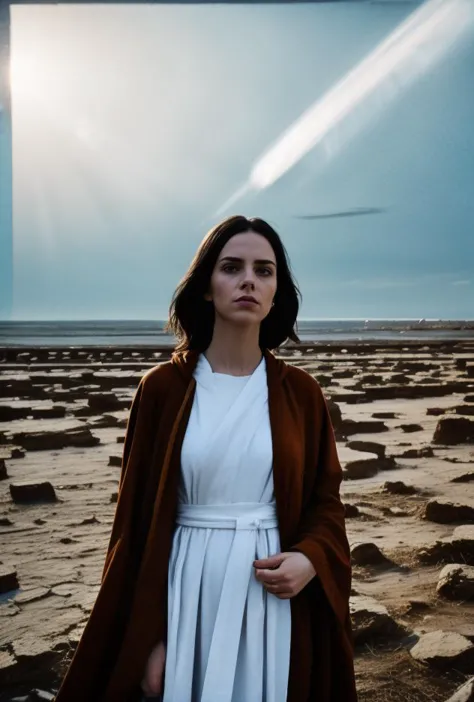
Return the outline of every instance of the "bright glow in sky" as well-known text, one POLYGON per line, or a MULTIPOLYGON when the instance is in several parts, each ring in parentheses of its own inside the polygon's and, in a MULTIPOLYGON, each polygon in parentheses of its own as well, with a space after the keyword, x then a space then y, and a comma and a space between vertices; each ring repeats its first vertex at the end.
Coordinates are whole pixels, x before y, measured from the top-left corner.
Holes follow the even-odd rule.
POLYGON ((216 207, 245 184, 230 211, 265 217, 281 232, 303 294, 303 318, 474 317, 474 204, 473 200, 474 124, 474 34, 468 14, 460 32, 458 18, 471 0, 429 0, 418 12, 416 4, 350 3, 267 5, 106 5, 12 6, 12 84, 14 187, 14 318, 165 318, 171 296, 207 229, 216 222, 216 207), (302 219, 298 216, 365 209, 373 213, 351 218, 302 219))

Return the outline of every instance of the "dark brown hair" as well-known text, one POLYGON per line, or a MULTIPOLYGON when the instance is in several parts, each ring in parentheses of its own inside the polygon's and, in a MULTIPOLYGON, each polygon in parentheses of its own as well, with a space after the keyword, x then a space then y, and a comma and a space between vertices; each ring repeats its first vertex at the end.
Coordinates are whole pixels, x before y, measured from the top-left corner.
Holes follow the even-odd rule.
POLYGON ((214 305, 203 298, 208 291, 212 273, 221 251, 228 241, 235 235, 251 231, 263 236, 270 244, 275 254, 277 270, 277 288, 274 300, 274 305, 265 319, 261 321, 259 343, 261 349, 275 349, 288 339, 299 342, 295 329, 301 294, 292 274, 286 250, 277 232, 265 220, 235 215, 227 218, 212 228, 202 241, 187 272, 174 292, 169 311, 169 319, 165 330, 174 333, 178 341, 174 352, 193 350, 204 351, 211 344, 215 318, 214 305))

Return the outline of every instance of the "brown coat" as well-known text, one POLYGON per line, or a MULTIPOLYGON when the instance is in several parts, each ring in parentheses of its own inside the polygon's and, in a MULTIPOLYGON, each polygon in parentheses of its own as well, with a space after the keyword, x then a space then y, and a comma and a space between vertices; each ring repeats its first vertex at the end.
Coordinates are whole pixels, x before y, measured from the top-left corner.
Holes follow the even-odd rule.
MULTIPOLYGON (((72 662, 56 698, 56 702, 139 702, 140 686, 149 653, 159 640, 166 640, 167 616, 167 576, 177 502, 181 447, 192 404, 196 381, 192 375, 198 356, 196 352, 175 355, 171 361, 152 368, 141 379, 132 403, 124 447, 118 501, 99 593, 72 662)), ((278 359, 269 351, 265 351, 273 451, 273 476, 282 551, 297 550, 307 554, 318 574, 291 602, 292 630, 288 702, 356 702, 351 627, 348 607, 351 583, 350 555, 344 524, 344 509, 338 494, 342 475, 329 414, 320 386, 307 372, 278 359)))

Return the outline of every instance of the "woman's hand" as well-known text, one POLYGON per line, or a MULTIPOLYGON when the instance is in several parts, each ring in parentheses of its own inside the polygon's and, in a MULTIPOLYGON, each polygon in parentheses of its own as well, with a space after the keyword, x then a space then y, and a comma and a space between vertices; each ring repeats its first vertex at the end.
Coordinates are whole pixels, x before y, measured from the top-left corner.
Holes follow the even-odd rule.
POLYGON ((255 569, 255 578, 262 583, 269 593, 273 594, 281 599, 288 599, 298 594, 312 579, 316 575, 316 571, 308 558, 302 553, 296 552, 284 552, 265 559, 260 559, 253 562, 255 569))
POLYGON ((146 696, 150 696, 157 695, 162 693, 163 680, 166 656, 166 648, 164 642, 159 642, 153 649, 149 657, 147 662, 145 674, 142 680, 141 686, 146 696))

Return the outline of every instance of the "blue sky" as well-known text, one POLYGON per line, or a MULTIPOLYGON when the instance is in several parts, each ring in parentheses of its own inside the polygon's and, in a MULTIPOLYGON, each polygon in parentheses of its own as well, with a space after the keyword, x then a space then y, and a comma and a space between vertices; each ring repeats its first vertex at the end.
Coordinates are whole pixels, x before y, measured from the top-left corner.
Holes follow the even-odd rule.
MULTIPOLYGON (((165 318, 173 291, 206 231, 217 222, 216 211, 248 176, 255 160, 312 104, 323 96, 414 11, 417 3, 344 3, 316 5, 198 6, 12 6, 14 212, 14 319, 165 318)), ((469 31, 431 68, 408 87, 396 86, 396 96, 381 109, 373 100, 362 104, 343 130, 334 134, 335 156, 328 158, 327 144, 312 150, 269 188, 243 197, 227 212, 266 217, 281 234, 303 294, 302 318, 474 318, 474 50, 474 31, 469 31), (305 220, 297 216, 350 210, 360 207, 381 208, 382 213, 348 218, 305 220)))

